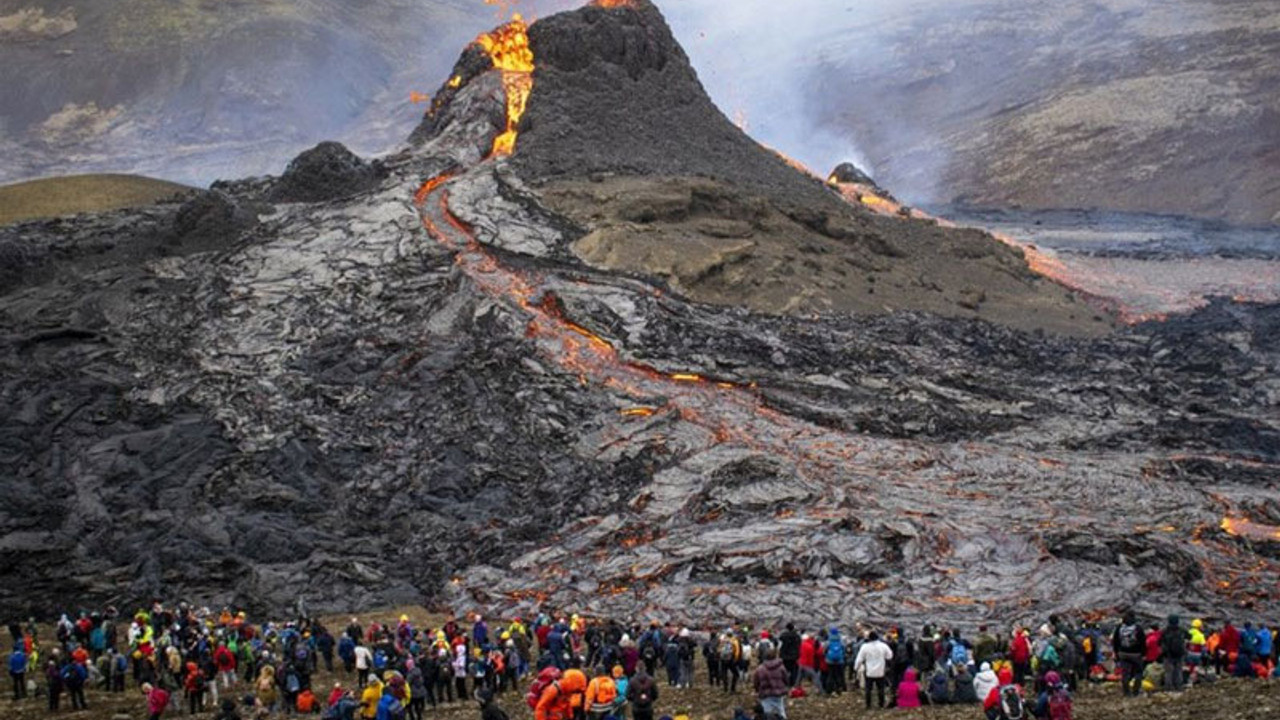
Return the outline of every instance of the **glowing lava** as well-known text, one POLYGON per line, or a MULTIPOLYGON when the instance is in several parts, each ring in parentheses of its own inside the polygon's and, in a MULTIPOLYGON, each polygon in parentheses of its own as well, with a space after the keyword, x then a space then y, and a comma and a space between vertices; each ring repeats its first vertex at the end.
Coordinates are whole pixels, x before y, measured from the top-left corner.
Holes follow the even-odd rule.
POLYGON ((1221 520, 1221 529, 1230 535, 1254 541, 1267 542, 1280 542, 1280 527, 1267 525, 1254 522, 1243 516, 1235 517, 1227 516, 1221 520))
POLYGON ((511 21, 489 33, 479 36, 475 41, 490 57, 494 67, 501 72, 506 99, 506 130, 494 139, 491 155, 496 156, 510 156, 514 151, 518 135, 518 127, 527 107, 528 100, 533 88, 534 55, 529 45, 528 28, 520 14, 515 14, 511 21))

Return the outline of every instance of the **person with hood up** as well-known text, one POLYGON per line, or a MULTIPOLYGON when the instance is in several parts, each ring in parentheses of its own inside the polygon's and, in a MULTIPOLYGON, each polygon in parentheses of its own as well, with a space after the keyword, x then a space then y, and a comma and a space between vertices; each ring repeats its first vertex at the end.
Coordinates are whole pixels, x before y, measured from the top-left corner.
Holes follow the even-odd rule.
POLYGON ((786 720, 785 700, 790 688, 786 667, 782 660, 778 658, 775 649, 771 647, 766 649, 763 659, 763 664, 756 669, 753 679, 753 686, 764 713, 764 717, 768 720, 779 718, 786 720))
POLYGON ((1062 717, 1070 718, 1072 703, 1069 692, 1060 675, 1055 671, 1050 671, 1044 675, 1044 688, 1037 698, 1036 703, 1032 711, 1033 716, 1040 720, 1057 720, 1062 717))
POLYGON ((846 660, 846 651, 840 630, 835 627, 831 627, 828 634, 828 641, 825 651, 825 657, 827 665, 827 688, 830 693, 837 695, 842 695, 846 688, 844 665, 846 660))
POLYGON ((1197 679, 1199 668, 1208 663, 1206 655, 1206 640, 1203 630, 1203 621, 1197 618, 1193 620, 1187 635, 1187 662, 1191 673, 1189 682, 1194 685, 1197 679))
POLYGON ((1165 684, 1166 689, 1179 693, 1183 688, 1183 669, 1187 651, 1187 633, 1181 628, 1179 617, 1171 614, 1168 619, 1167 625, 1161 636, 1160 647, 1163 656, 1165 684))
POLYGON ((1003 667, 997 675, 999 683, 982 702, 988 720, 1019 720, 1025 716, 1025 702, 1022 695, 1022 686, 1016 683, 1013 672, 1008 667, 1003 667))
MULTIPOLYGON (((896 690, 897 708, 909 709, 918 708, 922 706, 920 687, 917 681, 917 670, 913 667, 909 667, 904 671, 903 679, 896 690)), ((867 707, 870 708, 870 692, 868 688, 867 707)))
POLYGON ((981 702, 985 702, 993 690, 999 686, 999 680, 990 663, 985 661, 981 666, 980 671, 974 678, 973 685, 976 701, 981 702))
POLYGON ((584 673, 575 670, 565 672, 561 679, 546 686, 534 709, 535 720, 573 720, 574 696, 581 696, 585 693, 587 684, 584 673))
POLYGON ((361 716, 367 720, 373 720, 377 717, 379 705, 383 695, 383 686, 381 681, 375 676, 371 675, 367 684, 364 688, 361 697, 360 705, 361 709, 361 716))
POLYGON ((1031 670, 1031 644, 1026 630, 1021 628, 1015 628, 1009 647, 1009 658, 1012 663, 1014 681, 1019 685, 1024 683, 1031 670))
POLYGON ((148 683, 144 683, 141 687, 141 692, 146 698, 149 720, 160 720, 169 702, 169 693, 162 688, 156 687, 148 683))
POLYGON ((873 687, 877 689, 879 708, 885 707, 885 691, 889 666, 894 656, 893 652, 887 644, 880 640, 878 633, 872 631, 868 636, 867 641, 862 644, 854 661, 854 673, 861 673, 865 679, 864 687, 865 707, 870 708, 873 687))
POLYGON ((274 708, 279 698, 279 693, 276 680, 274 667, 268 663, 263 665, 255 682, 254 688, 257 700, 264 706, 268 708, 274 708))
POLYGON ((1273 637, 1271 632, 1264 624, 1260 624, 1255 633, 1255 654, 1262 659, 1264 663, 1269 661, 1273 652, 1273 637))
POLYGON ((801 649, 802 637, 796 630, 794 623, 788 623, 779 637, 779 656, 788 670, 788 684, 793 687, 797 685, 799 680, 799 661, 801 649))
POLYGON ((615 665, 611 671, 611 675, 614 682, 617 695, 615 699, 613 707, 610 714, 621 720, 625 720, 626 716, 627 697, 630 679, 625 674, 621 665, 615 665))

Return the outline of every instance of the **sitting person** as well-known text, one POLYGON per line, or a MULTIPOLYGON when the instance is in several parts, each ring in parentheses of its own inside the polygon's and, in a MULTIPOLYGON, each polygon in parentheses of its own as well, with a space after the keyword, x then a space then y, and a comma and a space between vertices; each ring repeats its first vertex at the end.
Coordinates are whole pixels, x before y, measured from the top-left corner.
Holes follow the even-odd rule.
POLYGON ((913 668, 908 668, 905 672, 903 679, 897 689, 897 707, 902 708, 917 708, 921 707, 921 689, 916 679, 916 670, 913 668))
POLYGON ((975 686, 974 676, 970 675, 968 666, 959 666, 954 679, 954 685, 953 702, 959 704, 976 704, 979 700, 975 686))
POLYGON ((1044 678, 1045 689, 1039 694, 1032 714, 1040 720, 1069 720, 1072 716, 1072 701, 1068 690, 1062 680, 1060 675, 1055 671, 1049 671, 1044 678))

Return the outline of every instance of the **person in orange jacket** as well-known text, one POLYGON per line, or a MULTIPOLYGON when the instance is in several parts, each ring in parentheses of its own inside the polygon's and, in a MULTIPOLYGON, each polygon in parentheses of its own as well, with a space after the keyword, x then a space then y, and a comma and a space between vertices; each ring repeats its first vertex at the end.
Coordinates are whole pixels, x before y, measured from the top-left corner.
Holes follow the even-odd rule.
POLYGON ((607 715, 612 714, 618 694, 616 685, 608 670, 602 666, 597 669, 596 677, 592 679, 588 685, 583 705, 586 711, 593 720, 601 720, 607 715))
POLYGON ((566 671, 560 680, 549 685, 544 689, 535 709, 535 720, 573 720, 575 698, 577 707, 581 707, 587 686, 586 677, 580 670, 571 669, 566 671))

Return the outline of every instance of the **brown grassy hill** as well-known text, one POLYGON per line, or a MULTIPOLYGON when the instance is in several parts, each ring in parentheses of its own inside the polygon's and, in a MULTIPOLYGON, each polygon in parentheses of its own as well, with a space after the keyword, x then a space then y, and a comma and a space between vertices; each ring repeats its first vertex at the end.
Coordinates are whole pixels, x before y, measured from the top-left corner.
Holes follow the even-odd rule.
POLYGON ((19 183, 0 187, 0 225, 28 220, 49 218, 82 213, 107 211, 150 204, 173 195, 190 191, 189 187, 162 180, 138 176, 102 174, 49 178, 19 183))

